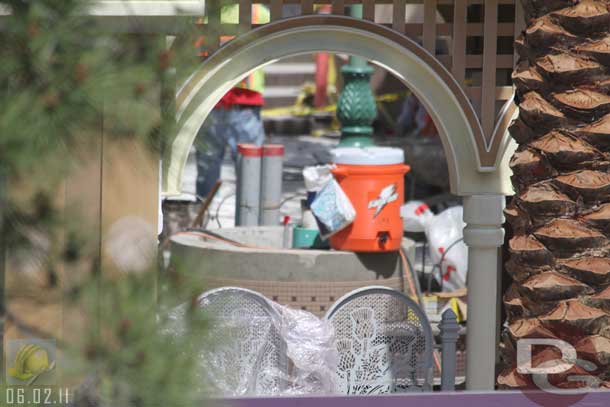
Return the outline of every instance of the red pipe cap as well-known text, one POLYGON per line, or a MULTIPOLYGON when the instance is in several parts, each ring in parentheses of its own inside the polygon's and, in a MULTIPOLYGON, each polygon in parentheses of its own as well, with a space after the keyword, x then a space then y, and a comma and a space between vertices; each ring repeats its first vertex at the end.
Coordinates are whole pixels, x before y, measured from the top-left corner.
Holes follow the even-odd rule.
POLYGON ((260 157, 262 156, 262 152, 263 150, 261 146, 258 146, 254 144, 238 144, 237 148, 239 154, 247 157, 260 157))
POLYGON ((266 156, 283 156, 284 154, 284 146, 280 144, 268 144, 263 146, 263 155, 266 156))

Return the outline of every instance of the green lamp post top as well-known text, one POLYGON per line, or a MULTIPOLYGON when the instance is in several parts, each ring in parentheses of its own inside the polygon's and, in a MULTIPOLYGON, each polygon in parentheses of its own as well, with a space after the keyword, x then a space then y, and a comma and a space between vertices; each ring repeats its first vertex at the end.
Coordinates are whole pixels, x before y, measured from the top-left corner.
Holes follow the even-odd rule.
POLYGON ((338 147, 364 147, 373 145, 372 137, 373 131, 372 124, 377 115, 377 109, 375 99, 369 83, 373 69, 369 66, 365 64, 361 66, 349 64, 343 67, 341 71, 344 79, 344 87, 339 98, 337 108, 337 117, 341 124, 341 141, 338 147))
MULTIPOLYGON (((365 147, 374 145, 372 139, 373 131, 372 124, 377 115, 376 102, 369 83, 373 70, 367 63, 366 59, 356 56, 351 56, 348 65, 344 66, 341 71, 344 79, 344 87, 339 98, 337 106, 337 117, 342 126, 339 147, 365 147)), ((350 9, 350 15, 355 18, 363 18, 363 5, 353 5, 350 9)))

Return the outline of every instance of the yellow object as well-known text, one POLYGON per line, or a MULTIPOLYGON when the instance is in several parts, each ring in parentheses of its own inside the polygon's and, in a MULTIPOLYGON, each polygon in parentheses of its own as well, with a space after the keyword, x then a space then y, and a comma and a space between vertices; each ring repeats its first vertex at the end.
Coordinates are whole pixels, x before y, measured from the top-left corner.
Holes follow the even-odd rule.
POLYGON ((47 351, 43 348, 39 346, 30 344, 21 347, 16 355, 14 364, 8 371, 9 375, 20 380, 27 380, 49 369, 50 365, 47 351))
POLYGON ((335 54, 330 54, 328 61, 327 84, 327 94, 328 100, 333 101, 331 102, 336 102, 337 98, 337 85, 336 87, 337 79, 337 71, 335 59, 335 54))
POLYGON ((297 96, 294 104, 292 107, 295 112, 310 112, 312 108, 309 104, 306 103, 307 100, 312 98, 315 94, 316 89, 316 85, 311 82, 305 82, 302 87, 301 90, 297 96))
MULTIPOLYGON (((284 116, 306 116, 313 113, 326 112, 336 112, 336 104, 333 104, 319 108, 313 108, 305 106, 301 103, 299 105, 299 96, 293 106, 268 109, 262 109, 262 117, 266 118, 284 116)), ((396 101, 409 95, 411 92, 403 92, 401 93, 395 93, 380 95, 375 98, 378 103, 387 103, 396 101)), ((299 95, 301 95, 308 92, 307 86, 311 86, 306 83, 303 90, 299 95)))
POLYGON ((455 313, 457 320, 458 323, 462 323, 464 320, 464 315, 462 314, 458 299, 454 297, 450 299, 450 306, 453 312, 455 313))

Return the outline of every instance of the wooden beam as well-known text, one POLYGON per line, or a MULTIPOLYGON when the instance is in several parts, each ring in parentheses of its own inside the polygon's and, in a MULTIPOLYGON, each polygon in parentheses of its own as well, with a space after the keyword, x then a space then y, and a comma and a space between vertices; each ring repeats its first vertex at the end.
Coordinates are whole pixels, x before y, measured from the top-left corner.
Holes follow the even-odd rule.
POLYGON ((452 73, 457 82, 463 87, 465 86, 466 53, 466 37, 467 15, 467 0, 456 0, 454 7, 453 36, 453 46, 452 53, 453 57, 452 66, 452 73))
POLYGON ((219 1, 213 1, 206 4, 206 12, 208 19, 208 28, 206 32, 206 49, 210 54, 217 50, 220 46, 221 26, 221 10, 222 6, 219 1))
POLYGON ((239 0, 239 32, 244 33, 248 32, 251 28, 252 24, 252 0, 239 0))
POLYGON ((273 21, 278 20, 282 18, 283 2, 282 0, 271 0, 270 5, 270 17, 271 21, 273 21))
MULTIPOLYGON (((514 90, 512 86, 498 86, 495 90, 495 100, 501 101, 505 101, 511 99, 513 95, 514 90)), ((468 98, 475 102, 480 102, 482 90, 480 86, 473 86, 469 87, 466 87, 465 91, 468 98)))
POLYGON ((487 0, 485 4, 484 23, 485 25, 483 63, 482 90, 481 117, 481 121, 485 137, 491 137, 493 133, 495 121, 495 101, 497 54, 497 32, 498 10, 498 0, 487 0))
POLYGON ((363 0, 363 19, 375 22, 375 0, 363 0))
POLYGON ((301 14, 305 15, 314 13, 313 6, 313 0, 301 0, 301 14))
POLYGON ((393 0, 393 7, 392 28, 395 30, 404 33, 405 29, 406 0, 393 0))
POLYGON ((332 14, 340 15, 344 15, 345 7, 345 1, 343 0, 332 0, 332 14))
MULTIPOLYGON (((515 5, 515 12, 514 35, 515 40, 520 36, 522 31, 524 30, 526 25, 525 18, 525 14, 523 6, 521 1, 517 1, 515 5)), ((515 48, 514 56, 515 64, 517 63, 519 58, 518 54, 515 48)))
MULTIPOLYGON (((481 69, 483 66, 483 55, 476 55, 466 54, 466 69, 481 69)), ((511 54, 509 55, 500 55, 496 56, 496 69, 512 69, 513 65, 513 55, 511 54)), ((436 58, 442 63, 451 71, 452 55, 437 55, 436 58)))
POLYGON ((437 32, 436 27, 437 0, 428 0, 424 2, 424 15, 423 38, 423 45, 425 49, 433 55, 437 54, 436 53, 436 36, 437 32))

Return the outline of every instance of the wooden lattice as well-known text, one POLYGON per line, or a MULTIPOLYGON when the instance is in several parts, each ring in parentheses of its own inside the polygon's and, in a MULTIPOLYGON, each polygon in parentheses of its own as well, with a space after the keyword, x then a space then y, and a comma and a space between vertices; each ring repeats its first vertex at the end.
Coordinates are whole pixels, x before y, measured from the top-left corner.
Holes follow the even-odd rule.
POLYGON ((353 4, 363 4, 363 18, 394 29, 417 41, 443 64, 463 87, 478 114, 485 134, 488 139, 492 136, 499 110, 512 96, 513 90, 510 78, 515 61, 513 41, 523 28, 523 11, 519 1, 509 0, 425 0, 417 2, 404 0, 209 0, 207 7, 207 21, 200 20, 206 48, 202 50, 202 56, 206 56, 220 47, 224 39, 234 37, 259 26, 252 22, 252 7, 256 4, 263 4, 269 8, 271 22, 283 18, 284 5, 300 6, 300 15, 316 13, 321 5, 330 5, 331 14, 344 15, 350 10, 346 7, 353 4), (220 21, 221 7, 228 4, 239 4, 239 23, 229 24, 220 21), (418 3, 423 9, 423 21, 415 23, 405 20, 405 7, 418 3), (444 44, 444 50, 440 49, 438 44, 444 44))

